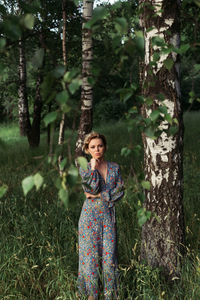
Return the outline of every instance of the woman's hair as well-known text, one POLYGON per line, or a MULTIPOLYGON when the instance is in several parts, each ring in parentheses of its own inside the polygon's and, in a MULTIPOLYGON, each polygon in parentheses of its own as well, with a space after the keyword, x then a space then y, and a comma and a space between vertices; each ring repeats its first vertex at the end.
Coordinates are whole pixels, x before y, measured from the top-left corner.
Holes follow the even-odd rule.
POLYGON ((107 147, 107 144, 105 136, 99 133, 93 131, 93 132, 90 133, 85 136, 83 147, 83 151, 87 154, 89 154, 88 150, 89 144, 91 140, 97 138, 102 140, 105 147, 105 151, 107 147))

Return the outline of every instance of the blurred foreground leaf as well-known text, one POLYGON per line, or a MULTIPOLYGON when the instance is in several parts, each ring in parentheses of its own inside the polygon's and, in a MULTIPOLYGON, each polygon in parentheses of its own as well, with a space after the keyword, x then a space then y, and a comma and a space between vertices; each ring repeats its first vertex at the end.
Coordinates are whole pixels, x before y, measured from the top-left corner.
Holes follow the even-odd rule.
POLYGON ((36 173, 34 176, 34 185, 36 186, 36 190, 39 190, 43 183, 43 177, 39 174, 41 173, 36 173))
POLYGON ((6 185, 2 185, 0 188, 0 198, 2 198, 4 196, 8 189, 8 186, 6 185))
POLYGON ((62 201, 66 208, 68 207, 69 197, 68 191, 65 189, 62 188, 60 189, 58 194, 61 201, 62 201))
POLYGON ((77 158, 78 163, 81 167, 82 169, 87 170, 87 165, 88 163, 86 158, 82 156, 81 156, 77 158))
POLYGON ((34 176, 30 175, 32 176, 29 176, 23 179, 22 184, 23 191, 25 196, 27 195, 30 190, 34 187, 34 176))

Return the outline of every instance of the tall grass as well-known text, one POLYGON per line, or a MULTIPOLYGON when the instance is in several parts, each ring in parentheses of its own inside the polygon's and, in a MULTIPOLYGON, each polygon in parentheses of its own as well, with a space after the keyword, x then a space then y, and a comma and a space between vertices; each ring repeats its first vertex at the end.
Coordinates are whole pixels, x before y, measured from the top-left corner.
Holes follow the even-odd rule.
MULTIPOLYGON (((78 300, 76 285, 78 262, 77 227, 83 199, 80 186, 70 201, 69 208, 66 210, 58 199, 55 184, 55 172, 46 162, 45 158, 48 150, 46 144, 46 136, 42 134, 41 145, 37 150, 30 150, 27 143, 26 138, 19 137, 17 125, 0 125, 0 139, 4 142, 0 147, 0 182, 8 185, 9 189, 5 197, 0 200, 0 299, 28 299, 35 300, 46 299, 78 300), (26 198, 22 195, 21 180, 25 177, 38 170, 48 178, 46 188, 38 191, 31 191, 26 198)), ((134 145, 140 141, 139 133, 135 132, 128 134, 125 123, 112 123, 103 125, 96 129, 107 135, 108 143, 107 159, 117 161, 121 166, 122 172, 126 185, 126 194, 123 200, 117 204, 118 245, 120 276, 119 299, 139 299, 143 300, 172 299, 200 299, 200 203, 199 199, 200 185, 200 113, 188 113, 184 116, 185 128, 184 169, 184 198, 186 233, 186 254, 183 265, 181 278, 169 285, 159 269, 155 269, 139 264, 140 244, 140 229, 137 223, 136 211, 137 201, 134 179, 129 173, 131 164, 136 173, 142 170, 142 157, 132 158, 120 156, 121 148, 128 144, 134 145)), ((75 139, 74 135, 71 146, 74 150, 75 139)), ((66 132, 68 137, 70 132, 66 132)))

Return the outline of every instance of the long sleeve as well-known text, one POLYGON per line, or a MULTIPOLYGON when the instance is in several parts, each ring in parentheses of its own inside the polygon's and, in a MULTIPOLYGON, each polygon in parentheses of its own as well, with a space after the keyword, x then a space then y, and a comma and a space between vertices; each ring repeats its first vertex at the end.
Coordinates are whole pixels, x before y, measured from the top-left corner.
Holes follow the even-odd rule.
POLYGON ((98 171, 96 170, 91 170, 90 166, 89 165, 87 170, 83 170, 80 166, 79 171, 79 172, 81 176, 82 180, 82 185, 85 192, 90 193, 94 195, 98 194, 100 191, 100 176, 98 171))
POLYGON ((110 205, 108 206, 113 206, 114 203, 112 203, 119 200, 123 197, 124 193, 124 183, 122 179, 119 166, 117 164, 117 166, 115 169, 115 179, 114 186, 112 189, 108 189, 101 192, 102 199, 106 201, 110 202, 110 205))

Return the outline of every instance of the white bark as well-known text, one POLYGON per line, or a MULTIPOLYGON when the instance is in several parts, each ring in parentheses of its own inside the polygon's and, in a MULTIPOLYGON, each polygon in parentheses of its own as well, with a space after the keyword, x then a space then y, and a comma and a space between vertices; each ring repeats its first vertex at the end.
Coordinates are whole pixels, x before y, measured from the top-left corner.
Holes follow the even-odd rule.
MULTIPOLYGON (((163 266, 166 271, 172 275, 178 272, 178 267, 179 253, 184 234, 182 200, 182 145, 183 141, 182 116, 180 103, 179 64, 177 53, 164 53, 161 46, 152 45, 152 38, 157 37, 163 40, 169 46, 179 47, 180 40, 178 19, 179 1, 165 0, 153 0, 154 11, 146 9, 144 12, 142 23, 144 27, 145 45, 145 63, 144 80, 147 84, 143 91, 145 97, 151 97, 153 100, 153 106, 143 106, 143 115, 148 118, 152 111, 160 106, 165 106, 172 119, 178 119, 178 131, 174 136, 169 136, 164 130, 169 129, 170 125, 166 120, 160 123, 159 128, 163 133, 155 140, 143 135, 144 149, 145 179, 151 183, 151 190, 146 192, 146 200, 145 205, 146 209, 157 215, 160 221, 159 223, 154 217, 143 226, 142 235, 142 240, 141 255, 151 266, 163 266), (170 71, 165 68, 164 61, 167 59, 172 59, 174 64, 170 71), (154 53, 159 53, 160 56, 155 65, 151 66, 153 59, 154 53), (157 95, 164 95, 164 100, 159 100, 157 95), (148 84, 154 81, 154 85, 148 84)), ((144 1, 148 3, 153 3, 150 1, 144 1)))
POLYGON ((89 0, 83 0, 83 15, 82 38, 82 79, 81 102, 81 112, 80 123, 78 133, 78 139, 76 145, 76 155, 78 156, 82 155, 82 148, 83 142, 85 135, 91 131, 92 127, 92 113, 93 97, 93 93, 92 86, 89 84, 88 79, 91 75, 91 63, 93 58, 92 43, 92 33, 91 29, 86 29, 84 25, 88 21, 92 18, 93 6, 93 1, 89 0))

